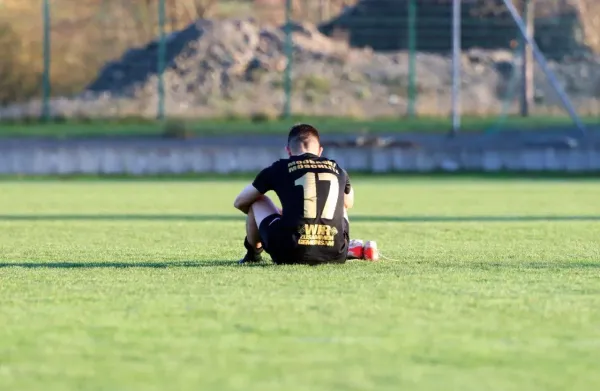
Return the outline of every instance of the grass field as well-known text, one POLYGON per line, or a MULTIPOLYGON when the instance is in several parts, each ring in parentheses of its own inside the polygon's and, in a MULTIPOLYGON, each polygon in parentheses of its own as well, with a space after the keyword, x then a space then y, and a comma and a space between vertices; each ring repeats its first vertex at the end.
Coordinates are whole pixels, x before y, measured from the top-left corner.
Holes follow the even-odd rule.
POLYGON ((246 183, 240 180, 162 181, 0 181, 0 390, 76 390, 289 390, 593 390, 599 387, 600 320, 600 182, 444 179, 356 178, 357 205, 351 216, 353 238, 375 239, 388 259, 375 263, 355 261, 343 266, 312 267, 238 266, 233 263, 240 255, 244 221, 231 207, 233 196, 246 183))
MULTIPOLYGON (((126 120, 110 122, 94 122, 36 123, 0 123, 0 137, 46 137, 57 138, 103 136, 136 136, 159 135, 174 124, 179 128, 184 129, 191 134, 201 136, 228 135, 248 135, 285 133, 294 123, 305 122, 313 124, 323 133, 338 134, 376 133, 394 133, 417 132, 442 133, 449 132, 452 128, 451 120, 447 118, 418 118, 414 119, 400 118, 358 119, 329 117, 295 117, 290 119, 255 121, 248 119, 213 119, 189 121, 167 121, 167 126, 157 121, 126 120)), ((572 121, 567 117, 544 116, 524 118, 520 117, 510 117, 503 119, 499 117, 466 117, 462 119, 461 132, 475 132, 512 130, 543 129, 563 126, 573 126, 572 121)), ((587 125, 600 125, 600 117, 587 117, 582 119, 587 125)))

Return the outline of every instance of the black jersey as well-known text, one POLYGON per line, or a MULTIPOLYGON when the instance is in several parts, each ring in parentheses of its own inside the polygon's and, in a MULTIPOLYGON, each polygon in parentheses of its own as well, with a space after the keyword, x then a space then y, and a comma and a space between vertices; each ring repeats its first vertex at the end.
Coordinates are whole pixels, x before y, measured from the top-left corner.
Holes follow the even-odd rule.
POLYGON ((348 227, 345 221, 344 195, 350 193, 351 187, 348 175, 335 161, 311 154, 304 154, 286 159, 279 160, 261 171, 253 182, 253 186, 263 194, 271 190, 277 194, 282 205, 281 227, 293 237, 294 255, 300 261, 309 261, 324 262, 346 258, 348 227))

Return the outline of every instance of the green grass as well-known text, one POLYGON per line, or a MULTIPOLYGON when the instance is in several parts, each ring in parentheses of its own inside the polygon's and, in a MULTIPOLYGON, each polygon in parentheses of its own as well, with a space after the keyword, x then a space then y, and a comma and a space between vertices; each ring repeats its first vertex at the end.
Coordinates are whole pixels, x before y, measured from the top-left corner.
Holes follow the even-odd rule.
MULTIPOLYGON (((452 128, 451 120, 446 118, 420 118, 416 119, 396 118, 386 118, 365 120, 330 117, 296 117, 288 120, 254 121, 246 119, 221 119, 188 121, 184 124, 190 132, 199 136, 216 135, 269 134, 285 133, 290 126, 299 122, 308 122, 314 124, 324 133, 361 133, 365 132, 376 133, 428 132, 439 133, 447 132, 452 128)), ((61 138, 89 136, 122 135, 157 135, 163 133, 164 127, 159 122, 135 119, 98 122, 70 122, 45 124, 36 122, 30 123, 0 123, 0 137, 28 137, 39 136, 61 138)), ((529 118, 511 117, 503 121, 498 117, 479 118, 475 117, 466 117, 462 119, 462 132, 479 132, 491 129, 498 131, 510 129, 533 129, 560 126, 571 126, 572 122, 566 117, 533 117, 529 118)), ((600 118, 584 118, 587 124, 600 124, 600 118)))
POLYGON ((375 239, 388 259, 375 263, 357 261, 341 266, 314 267, 236 266, 243 236, 243 219, 231 207, 232 199, 246 181, 120 181, 40 182, 4 181, 0 183, 0 390, 225 390, 462 390, 591 390, 599 388, 598 353, 600 346, 600 241, 600 181, 468 180, 403 179, 391 178, 356 178, 357 205, 351 216, 353 238, 375 239))

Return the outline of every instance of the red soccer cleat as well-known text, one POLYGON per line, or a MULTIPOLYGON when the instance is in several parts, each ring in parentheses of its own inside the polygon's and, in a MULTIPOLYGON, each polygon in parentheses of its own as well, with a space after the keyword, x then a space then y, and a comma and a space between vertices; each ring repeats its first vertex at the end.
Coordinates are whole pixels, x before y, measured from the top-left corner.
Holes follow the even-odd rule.
POLYGON ((362 240, 358 240, 354 239, 349 242, 347 259, 363 259, 364 255, 363 242, 362 240))
POLYGON ((364 259, 370 261, 378 261, 379 259, 379 253, 376 242, 374 241, 367 241, 365 244, 363 251, 364 255, 364 259))

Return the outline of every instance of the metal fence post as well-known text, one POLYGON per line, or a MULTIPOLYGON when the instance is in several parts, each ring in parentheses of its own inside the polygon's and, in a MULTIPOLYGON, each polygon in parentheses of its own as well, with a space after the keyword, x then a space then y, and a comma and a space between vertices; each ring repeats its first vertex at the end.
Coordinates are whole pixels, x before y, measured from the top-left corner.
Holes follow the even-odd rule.
POLYGON ((461 94, 461 33, 461 0, 453 0, 452 19, 452 53, 453 51, 452 60, 452 134, 454 135, 458 133, 461 125, 461 110, 460 106, 461 94))
POLYGON ((292 7, 292 0, 286 0, 285 21, 285 53, 287 62, 284 74, 284 91, 285 95, 284 102, 284 109, 283 116, 288 119, 291 115, 291 105, 292 83, 291 77, 293 56, 292 27, 291 15, 292 7))
POLYGON ((408 98, 408 117, 413 119, 416 115, 416 110, 415 108, 417 96, 416 85, 416 62, 417 50, 416 46, 417 40, 417 28, 416 30, 417 17, 416 0, 409 0, 408 5, 408 39, 409 61, 409 68, 408 98))
POLYGON ((50 104, 51 84, 50 80, 51 56, 51 42, 50 31, 51 29, 50 0, 43 0, 42 6, 43 8, 43 71, 42 90, 43 96, 42 107, 42 111, 41 115, 44 122, 48 122, 50 119, 50 104))
POLYGON ((158 85, 158 97, 157 118, 160 120, 164 120, 165 116, 165 96, 164 73, 166 62, 166 48, 165 25, 165 0, 159 0, 158 5, 159 40, 158 46, 157 59, 158 85))
MULTIPOLYGON (((522 52, 522 82, 521 89, 520 110, 521 116, 528 117, 530 113, 530 109, 534 99, 534 66, 533 51, 530 45, 527 45, 526 39, 524 37, 520 37, 521 48, 522 52)), ((523 5, 523 18, 526 22, 527 33, 528 33, 530 37, 534 37, 534 25, 535 21, 534 10, 534 1, 530 0, 524 0, 523 5)))

